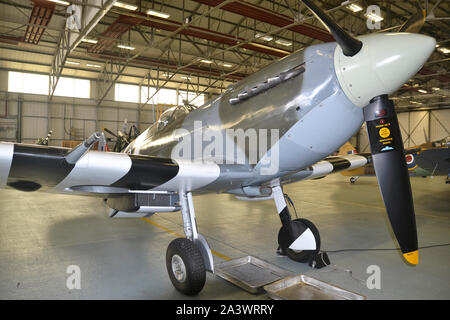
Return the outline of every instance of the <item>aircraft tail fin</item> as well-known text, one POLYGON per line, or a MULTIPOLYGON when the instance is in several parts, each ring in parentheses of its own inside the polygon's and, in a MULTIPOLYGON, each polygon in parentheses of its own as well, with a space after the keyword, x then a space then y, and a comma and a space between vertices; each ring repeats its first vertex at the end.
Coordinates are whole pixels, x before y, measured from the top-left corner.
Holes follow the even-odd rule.
POLYGON ((346 142, 343 146, 342 145, 338 152, 338 155, 357 154, 358 153, 356 149, 350 142, 346 142))

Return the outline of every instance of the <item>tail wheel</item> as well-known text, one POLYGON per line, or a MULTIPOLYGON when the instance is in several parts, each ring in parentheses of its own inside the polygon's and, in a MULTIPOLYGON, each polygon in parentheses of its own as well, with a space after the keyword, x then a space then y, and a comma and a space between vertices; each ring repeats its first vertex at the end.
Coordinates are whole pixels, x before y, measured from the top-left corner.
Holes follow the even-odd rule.
POLYGON ((198 293, 203 289, 206 279, 206 271, 201 253, 197 246, 190 240, 183 238, 177 238, 169 244, 166 254, 166 266, 171 281, 175 288, 182 293, 188 295, 194 295, 198 293))
MULTIPOLYGON (((319 252, 321 243, 320 239, 320 235, 318 230, 314 224, 310 221, 306 219, 301 218, 299 219, 294 219, 291 223, 297 224, 301 224, 312 231, 316 242, 316 250, 304 250, 300 251, 294 250, 287 248, 282 248, 283 250, 291 260, 304 263, 309 261, 310 257, 315 254, 319 252)), ((283 226, 279 232, 278 238, 280 243, 280 239, 285 238, 287 232, 283 226)), ((293 229, 296 230, 295 226, 293 229)), ((299 236, 298 234, 294 236, 299 236)))

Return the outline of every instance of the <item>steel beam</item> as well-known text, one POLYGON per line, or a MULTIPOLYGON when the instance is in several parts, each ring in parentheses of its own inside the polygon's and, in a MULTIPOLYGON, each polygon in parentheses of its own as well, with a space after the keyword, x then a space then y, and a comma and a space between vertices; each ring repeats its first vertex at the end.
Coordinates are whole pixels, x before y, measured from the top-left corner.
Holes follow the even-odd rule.
POLYGON ((93 6, 84 6, 82 12, 82 17, 81 21, 82 25, 80 32, 75 32, 68 30, 64 30, 61 32, 59 41, 54 57, 50 74, 49 99, 51 100, 55 91, 59 79, 62 73, 66 59, 82 40, 99 22, 111 8, 116 1, 117 0, 87 0, 87 3, 93 5, 100 6, 100 8, 93 6))

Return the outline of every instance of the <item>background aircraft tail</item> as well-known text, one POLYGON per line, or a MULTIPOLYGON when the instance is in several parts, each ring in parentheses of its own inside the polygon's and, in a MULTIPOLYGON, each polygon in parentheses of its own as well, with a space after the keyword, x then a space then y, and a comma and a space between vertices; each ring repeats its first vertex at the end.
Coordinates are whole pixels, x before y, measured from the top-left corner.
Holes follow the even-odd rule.
POLYGON ((355 147, 348 141, 342 146, 341 147, 338 152, 338 155, 355 154, 357 154, 358 153, 355 147))

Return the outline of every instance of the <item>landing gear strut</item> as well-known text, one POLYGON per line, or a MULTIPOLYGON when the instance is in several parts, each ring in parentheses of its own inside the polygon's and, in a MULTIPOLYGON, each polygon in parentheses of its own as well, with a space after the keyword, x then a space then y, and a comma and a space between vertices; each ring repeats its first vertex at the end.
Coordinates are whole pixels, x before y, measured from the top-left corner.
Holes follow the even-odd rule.
POLYGON ((312 256, 318 253, 320 249, 320 236, 317 229, 313 223, 306 219, 300 219, 292 220, 283 192, 282 188, 280 185, 272 187, 272 189, 277 209, 282 225, 278 235, 278 241, 279 247, 282 253, 287 255, 291 259, 298 262, 308 262, 312 256))
POLYGON ((214 272, 213 258, 208 244, 203 236, 197 232, 197 228, 193 203, 191 192, 180 192, 180 201, 184 227, 186 238, 177 238, 170 243, 166 253, 166 265, 169 276, 172 283, 177 290, 187 295, 194 295, 200 292, 203 288, 206 281, 206 271, 214 272))

